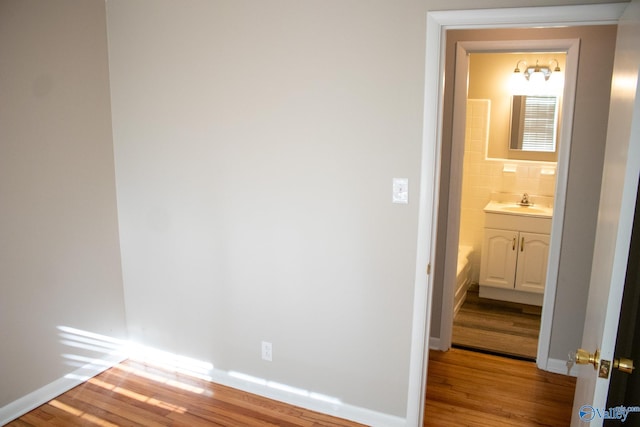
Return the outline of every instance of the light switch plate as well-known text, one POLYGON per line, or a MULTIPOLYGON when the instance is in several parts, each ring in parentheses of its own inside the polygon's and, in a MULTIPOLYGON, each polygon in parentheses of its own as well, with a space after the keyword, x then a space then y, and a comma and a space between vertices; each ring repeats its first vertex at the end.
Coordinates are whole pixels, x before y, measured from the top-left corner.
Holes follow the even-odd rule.
POLYGON ((392 202, 399 204, 408 204, 408 178, 393 178, 392 193, 392 202))

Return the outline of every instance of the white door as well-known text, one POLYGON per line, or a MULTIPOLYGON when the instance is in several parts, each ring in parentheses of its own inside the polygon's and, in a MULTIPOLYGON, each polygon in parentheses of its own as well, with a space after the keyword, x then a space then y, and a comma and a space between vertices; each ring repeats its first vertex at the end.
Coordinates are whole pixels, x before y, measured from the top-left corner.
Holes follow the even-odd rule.
MULTIPOLYGON (((640 167, 640 96, 638 92, 638 71, 640 67, 640 0, 634 0, 627 8, 619 22, 608 129, 600 203, 588 302, 582 342, 582 348, 591 352, 600 351, 600 360, 613 361, 614 350, 627 262, 640 167)), ((572 426, 586 425, 595 426, 602 425, 603 420, 597 410, 605 410, 609 378, 599 378, 597 369, 589 365, 580 365, 572 415, 572 426)))

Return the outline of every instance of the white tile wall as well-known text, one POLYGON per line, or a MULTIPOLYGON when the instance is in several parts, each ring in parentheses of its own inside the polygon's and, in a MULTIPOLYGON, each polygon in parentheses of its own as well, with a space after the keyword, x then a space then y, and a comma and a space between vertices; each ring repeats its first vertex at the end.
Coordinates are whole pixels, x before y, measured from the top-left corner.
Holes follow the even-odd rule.
POLYGON ((527 192, 533 197, 540 196, 553 197, 555 189, 555 164, 518 161, 487 160, 485 155, 487 142, 489 135, 490 100, 482 99, 468 99, 467 108, 463 173, 461 211, 460 244, 472 246, 474 250, 471 273, 474 281, 478 280, 484 223, 484 207, 491 199, 492 193, 511 193, 518 195, 527 192))

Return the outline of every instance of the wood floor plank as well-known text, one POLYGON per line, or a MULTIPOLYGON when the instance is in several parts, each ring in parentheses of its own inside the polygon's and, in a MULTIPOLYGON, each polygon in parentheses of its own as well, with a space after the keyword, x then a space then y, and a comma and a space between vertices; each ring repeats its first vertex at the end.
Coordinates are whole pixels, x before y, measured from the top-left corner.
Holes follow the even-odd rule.
POLYGON ((520 427, 523 425, 516 420, 489 413, 461 407, 436 401, 429 401, 426 406, 425 411, 425 427, 496 427, 520 427))
POLYGON ((86 408, 96 408, 97 413, 104 413, 103 419, 107 419, 114 415, 126 420, 132 425, 145 425, 151 427, 162 427, 165 417, 159 415, 150 410, 137 407, 132 402, 119 400, 112 398, 106 399, 100 394, 90 390, 86 390, 76 398, 68 401, 69 405, 86 408))
MULTIPOLYGON (((228 424, 235 422, 240 425, 263 425, 270 423, 281 425, 285 423, 291 423, 291 425, 312 426, 315 421, 305 421, 302 409, 289 406, 285 409, 269 400, 260 398, 231 388, 218 385, 216 388, 225 392, 216 394, 214 399, 209 399, 205 405, 199 403, 199 407, 185 406, 185 410, 192 414, 197 414, 200 419, 218 422, 224 422, 228 424), (251 406, 252 410, 249 415, 251 418, 233 421, 233 413, 246 406, 251 406), (277 413, 277 419, 272 415, 277 413)), ((155 391, 154 398, 168 400, 175 399, 175 394, 186 393, 182 390, 159 386, 155 391)), ((149 368, 141 365, 127 364, 137 368, 131 372, 139 374, 149 368)), ((186 380, 185 376, 176 375, 173 379, 182 383, 186 380)), ((180 416, 170 415, 170 418, 175 418, 180 416)))
POLYGON ((478 284, 473 284, 469 289, 464 303, 456 315, 453 323, 452 342, 456 345, 466 348, 479 349, 507 355, 522 357, 531 360, 536 359, 541 317, 541 307, 502 301, 480 298, 478 284))
POLYGON ((72 413, 51 405, 55 404, 55 400, 42 406, 39 411, 33 412, 25 415, 22 419, 27 422, 35 426, 58 426, 62 427, 71 426, 79 426, 86 425, 88 421, 81 419, 81 414, 76 413, 72 413))
POLYGON ((571 377, 540 371, 535 363, 454 349, 447 352, 431 352, 430 356, 425 413, 425 425, 441 426, 450 425, 489 426, 560 426, 569 425, 576 380, 571 377), (448 423, 452 419, 456 422, 448 423))

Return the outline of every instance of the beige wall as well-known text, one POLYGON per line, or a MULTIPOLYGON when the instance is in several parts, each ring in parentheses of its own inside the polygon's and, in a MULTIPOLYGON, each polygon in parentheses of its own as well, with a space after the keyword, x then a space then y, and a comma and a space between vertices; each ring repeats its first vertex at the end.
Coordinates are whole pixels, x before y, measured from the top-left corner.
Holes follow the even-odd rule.
MULTIPOLYGON (((567 197, 555 310, 553 317, 550 357, 564 360, 569 351, 578 347, 582 334, 597 213, 608 113, 608 106, 616 29, 612 26, 598 26, 585 28, 567 28, 516 30, 461 30, 447 32, 447 71, 445 95, 443 141, 441 194, 438 230, 438 242, 434 291, 434 301, 442 301, 444 253, 448 197, 453 92, 449 83, 453 81, 455 42, 466 40, 523 40, 580 38, 580 53, 571 152, 567 190, 567 197)), ((432 337, 439 337, 441 310, 436 303, 432 315, 432 337)))
MULTIPOLYGON (((108 347, 76 345, 84 332, 120 339, 126 338, 123 294, 118 234, 110 112, 105 7, 102 0, 3 0, 0 4, 0 169, 0 361, 0 425, 7 414, 4 406, 53 383, 64 382, 64 377, 89 361, 106 357, 108 347), (79 330, 66 336, 61 327, 79 330)), ((55 386, 48 391, 63 391, 55 386)))
POLYGON ((114 139, 127 315, 132 338, 141 343, 206 361, 222 372, 237 372, 336 398, 344 403, 404 417, 406 409, 415 269, 422 120, 425 19, 424 7, 409 3, 322 2, 126 1, 110 0, 108 10, 114 139), (391 204, 392 178, 409 178, 409 205, 391 204), (273 342, 273 363, 260 360, 261 340, 273 342))

